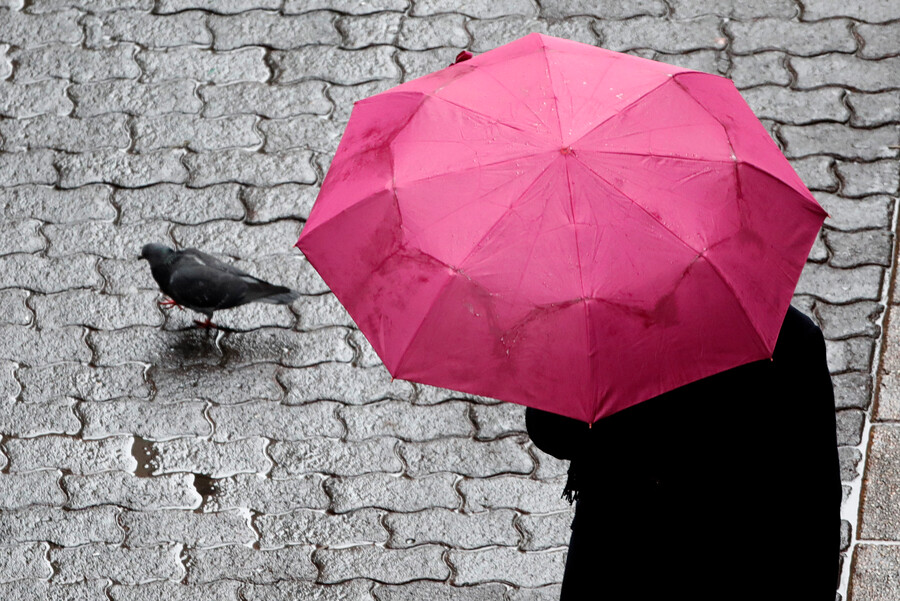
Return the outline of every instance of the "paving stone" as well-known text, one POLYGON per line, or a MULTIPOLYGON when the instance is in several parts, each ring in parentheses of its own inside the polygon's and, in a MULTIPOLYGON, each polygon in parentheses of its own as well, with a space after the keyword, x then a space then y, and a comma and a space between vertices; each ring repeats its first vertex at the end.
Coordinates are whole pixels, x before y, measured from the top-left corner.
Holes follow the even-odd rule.
POLYGON ((131 454, 132 438, 124 436, 114 437, 96 441, 88 441, 62 436, 48 435, 31 438, 11 438, 4 441, 4 449, 9 460, 8 468, 10 472, 23 472, 36 469, 55 468, 64 469, 76 474, 90 474, 110 470, 134 471, 137 464, 131 454))
POLYGON ((398 512, 409 512, 438 507, 456 509, 460 504, 460 498, 454 487, 458 476, 444 473, 413 479, 391 474, 371 473, 357 476, 341 478, 329 478, 324 485, 332 502, 331 509, 339 514, 365 507, 375 507, 398 512))
POLYGON ((51 223, 66 223, 90 220, 113 220, 116 216, 116 210, 110 201, 111 189, 106 186, 93 185, 71 190, 60 190, 46 186, 25 185, 0 189, 0 210, 6 219, 10 221, 33 219, 51 223))
POLYGON ((279 372, 278 379, 287 391, 286 404, 299 404, 322 399, 328 399, 347 404, 363 404, 389 398, 410 401, 415 393, 410 382, 398 380, 392 382, 389 373, 383 368, 362 368, 354 367, 348 363, 322 363, 302 369, 285 369, 279 372))
POLYGON ((207 82, 220 84, 241 81, 268 81, 270 73, 264 59, 265 51, 262 47, 247 48, 226 52, 218 52, 192 47, 182 47, 164 50, 141 50, 135 57, 143 72, 142 82, 148 83, 187 78, 200 82, 207 82))
POLYGON ((369 592, 371 585, 369 581, 358 579, 332 585, 297 581, 283 581, 270 585, 262 585, 248 584, 241 587, 241 595, 244 601, 292 601, 298 599, 308 599, 312 601, 342 601, 351 599, 355 601, 371 601, 373 598, 369 592))
POLYGON ((353 347, 358 350, 354 363, 361 367, 384 367, 380 358, 362 333, 355 329, 351 331, 350 340, 353 347))
POLYGON ((877 405, 874 414, 875 418, 879 420, 893 420, 900 419, 900 353, 898 353, 898 342, 900 342, 900 322, 892 312, 885 321, 886 333, 883 341, 881 375, 877 405))
POLYGON ((143 511, 165 509, 195 509, 200 506, 201 498, 194 487, 194 474, 176 474, 149 478, 136 476, 131 473, 119 471, 110 471, 91 475, 67 475, 62 478, 69 497, 66 507, 78 509, 96 505, 111 504, 143 511))
POLYGON ((385 543, 388 539, 388 534, 382 523, 383 512, 372 509, 362 509, 350 513, 333 515, 311 510, 299 510, 279 515, 260 515, 254 519, 254 525, 260 536, 259 543, 261 549, 280 548, 286 545, 313 545, 329 547, 340 547, 370 543, 385 543))
POLYGON ((254 400, 279 401, 284 393, 275 378, 276 365, 257 364, 237 369, 224 369, 219 367, 198 365, 188 370, 173 364, 169 370, 165 365, 159 365, 149 371, 149 378, 154 382, 156 393, 155 398, 156 402, 172 402, 194 400, 208 400, 218 405, 225 405, 254 400))
MULTIPOLYGON (((487 21, 473 21, 468 24, 468 28, 472 35, 473 41, 471 49, 476 52, 483 52, 515 40, 532 32, 537 32, 568 39, 596 46, 598 39, 591 26, 593 19, 586 17, 574 17, 563 20, 547 21, 532 18, 511 16, 487 21)), ((629 21, 615 23, 629 23, 629 21)))
POLYGON ((284 14, 297 14, 322 9, 326 9, 345 14, 369 14, 384 11, 406 11, 409 5, 409 0, 380 0, 376 3, 367 1, 363 2, 356 0, 285 0, 283 10, 284 14))
POLYGON ((182 162, 186 152, 179 149, 174 149, 140 154, 133 154, 112 150, 95 151, 79 154, 63 154, 58 157, 56 164, 59 170, 59 185, 64 188, 78 187, 92 183, 109 183, 124 187, 140 187, 162 182, 181 183, 187 180, 188 174, 182 162))
POLYGON ((83 325, 95 329, 115 329, 135 325, 159 325, 163 322, 156 308, 155 294, 150 292, 121 296, 108 295, 89 290, 74 290, 51 295, 35 295, 31 300, 31 305, 35 312, 38 326, 42 328, 57 328, 70 325, 83 325))
POLYGON ((560 497, 565 485, 565 478, 557 478, 556 480, 542 481, 513 476, 500 476, 492 479, 465 479, 460 482, 459 489, 464 499, 464 507, 466 511, 475 512, 499 508, 510 508, 529 513, 546 513, 572 509, 566 501, 560 497))
POLYGON ((832 154, 836 156, 866 160, 890 157, 897 152, 889 147, 900 139, 900 126, 889 125, 873 129, 853 129, 842 124, 821 123, 809 125, 799 126, 783 125, 779 131, 787 146, 786 154, 789 158, 820 154, 832 154))
MULTIPOLYGON (((835 404, 837 409, 854 408, 867 409, 872 397, 872 385, 871 376, 867 373, 851 372, 832 376, 835 395, 835 404)), ((862 368, 867 369, 872 361, 868 361, 862 368)), ((870 351, 870 357, 873 349, 865 349, 870 351)))
POLYGON ((474 430, 468 416, 468 404, 463 402, 450 402, 429 406, 414 406, 405 401, 396 401, 391 400, 358 406, 342 407, 339 411, 339 415, 347 427, 347 440, 362 440, 374 437, 387 435, 408 441, 427 441, 452 436, 470 436, 474 430))
POLYGON ((665 3, 661 0, 637 0, 625 3, 602 0, 552 0, 554 1, 541 3, 540 10, 541 17, 545 18, 558 19, 575 16, 591 16, 606 19, 625 19, 638 16, 649 15, 659 17, 665 16, 667 9, 665 3))
POLYGON ((217 13, 226 14, 242 13, 246 11, 257 9, 278 10, 281 6, 283 0, 230 0, 226 3, 219 0, 159 0, 156 7, 156 11, 163 14, 178 13, 185 10, 196 9, 217 13))
POLYGON ((215 426, 212 440, 217 442, 230 441, 253 436, 259 436, 282 441, 297 441, 312 436, 323 436, 338 437, 344 432, 341 423, 337 418, 339 403, 319 402, 301 405, 289 405, 268 401, 257 401, 224 406, 212 406, 209 411, 209 416, 215 426))
POLYGON ((84 20, 86 28, 86 41, 89 47, 102 47, 111 46, 121 42, 133 42, 145 48, 164 48, 182 46, 211 46, 213 37, 206 23, 206 13, 199 11, 186 11, 164 16, 153 14, 140 10, 122 10, 100 15, 88 17, 84 20))
POLYGON ((280 514, 303 508, 316 509, 326 509, 329 505, 329 499, 323 489, 322 483, 323 477, 319 475, 310 475, 284 479, 273 479, 257 474, 239 474, 232 477, 217 480, 213 486, 214 493, 205 499, 202 511, 212 512, 235 508, 246 508, 261 514, 280 514))
POLYGON ((370 15, 358 16, 343 16, 336 20, 335 24, 342 39, 340 43, 341 47, 349 49, 358 49, 381 44, 394 45, 397 40, 403 15, 399 13, 387 12, 381 12, 370 15))
POLYGON ((80 42, 83 36, 81 28, 78 23, 79 12, 71 10, 61 11, 38 16, 30 13, 5 10, 0 13, 0 42, 20 47, 37 46, 58 43, 75 44, 80 42))
POLYGON ((288 182, 308 184, 316 183, 317 175, 310 163, 312 155, 309 151, 303 150, 271 154, 266 154, 241 150, 223 150, 223 151, 195 154, 191 153, 185 156, 185 162, 191 174, 190 185, 197 187, 207 186, 218 183, 236 182, 244 184, 260 186, 270 186, 288 182))
POLYGON ((513 433, 519 434, 526 433, 525 422, 525 406, 509 403, 503 403, 495 405, 483 405, 475 404, 471 405, 471 416, 476 428, 476 438, 481 440, 493 439, 513 433))
POLYGON ((795 294, 809 294, 827 302, 840 303, 862 300, 876 300, 880 298, 881 282, 883 271, 882 267, 872 266, 864 266, 851 269, 835 269, 829 266, 810 263, 805 266, 796 289, 795 294))
POLYGON ((13 153, 0 153, 0 179, 8 186, 14 186, 24 184, 56 184, 58 177, 54 165, 55 154, 49 150, 33 150, 33 151, 13 153))
POLYGON ((5 314, 0 317, 3 324, 20 325, 31 325, 33 318, 33 314, 25 304, 28 297, 28 292, 17 289, 7 289, 5 290, 0 290, 0 306, 4 307, 5 314))
POLYGON ((791 166, 809 189, 815 191, 825 190, 830 191, 837 191, 838 187, 838 181, 831 169, 834 162, 833 158, 822 156, 812 156, 800 159, 795 158, 790 161, 791 166))
POLYGON ((99 13, 124 9, 136 9, 148 11, 153 8, 153 0, 34 0, 29 3, 29 11, 36 13, 46 13, 68 8, 74 8, 91 13, 99 13))
POLYGON ((796 91, 779 86, 765 85, 745 90, 742 95, 757 116, 762 119, 770 119, 778 122, 797 125, 821 121, 846 121, 851 114, 842 101, 844 93, 842 89, 833 87, 807 91, 796 91))
POLYGON ((880 91, 900 87, 900 56, 876 61, 861 59, 848 55, 831 53, 809 58, 790 57, 790 65, 797 75, 796 86, 801 89, 818 87, 824 85, 841 85, 863 91, 880 91))
POLYGON ((450 550, 448 560, 455 571, 452 582, 457 585, 463 585, 487 582, 504 582, 517 586, 531 587, 560 582, 564 571, 566 551, 532 552, 525 553, 513 548, 503 547, 497 547, 472 551, 450 550))
POLYGON ((47 241, 41 236, 39 229, 41 225, 39 221, 31 219, 25 219, 20 221, 4 220, 0 225, 0 239, 4 239, 4 253, 32 253, 44 250, 47 241))
POLYGON ((827 52, 842 52, 853 53, 857 48, 857 42, 850 29, 851 21, 844 19, 835 19, 813 23, 803 23, 775 18, 764 18, 746 22, 733 21, 726 23, 725 28, 731 37, 731 50, 737 54, 750 54, 765 50, 782 50, 794 56, 807 56, 821 54, 827 52))
POLYGON ((855 197, 873 194, 896 194, 900 184, 900 175, 896 167, 897 159, 876 161, 868 163, 860 163, 841 161, 836 161, 835 168, 842 181, 841 193, 846 196, 855 197))
POLYGON ((515 512, 503 509, 472 514, 462 513, 445 509, 430 508, 412 513, 392 513, 385 516, 385 525, 391 534, 390 547, 403 548, 429 543, 443 544, 452 548, 472 549, 493 545, 514 546, 518 544, 519 534, 514 525, 515 512))
POLYGON ((223 580, 212 583, 196 585, 185 585, 180 582, 164 581, 152 582, 135 586, 127 586, 114 584, 109 587, 109 597, 116 601, 239 601, 239 590, 242 585, 238 580, 223 580))
POLYGON ((818 304, 816 308, 819 323, 826 338, 831 339, 839 339, 857 335, 874 336, 880 336, 880 330, 875 322, 876 322, 883 311, 883 306, 873 300, 842 305, 818 304))
POLYGON ((337 84, 349 85, 382 79, 396 80, 401 74, 392 59, 394 49, 390 46, 374 46, 359 50, 346 50, 329 47, 315 47, 311 46, 289 51, 274 51, 268 56, 275 73, 274 82, 280 84, 309 79, 318 79, 337 84))
POLYGON ((238 473, 268 473, 272 464, 266 453, 268 442, 265 438, 255 437, 224 443, 217 443, 202 439, 190 438, 183 438, 153 443, 153 454, 149 462, 153 475, 178 472, 191 472, 207 475, 213 478, 220 478, 234 475, 238 473))
POLYGON ((543 452, 532 444, 530 451, 537 461, 537 467, 532 476, 541 481, 550 480, 554 480, 567 475, 570 464, 568 460, 559 459, 543 452))
POLYGON ((561 584, 552 584, 546 586, 534 588, 521 588, 511 590, 508 597, 508 601, 554 601, 560 598, 561 594, 561 584))
POLYGON ((311 44, 340 44, 341 37, 334 25, 334 17, 330 12, 319 11, 299 16, 287 16, 273 12, 253 11, 227 16, 210 16, 208 23, 214 35, 214 48, 218 50, 229 50, 250 46, 263 46, 279 49, 292 49, 311 44))
POLYGON ((397 585, 377 584, 373 591, 376 601, 417 601, 423 599, 428 599, 434 601, 498 601, 506 599, 506 588, 499 584, 490 584, 460 587, 456 587, 446 583, 420 580, 416 580, 405 584, 397 585))
MULTIPOLYGON (((296 221, 285 220, 266 224, 250 226, 232 221, 217 221, 205 223, 195 226, 176 226, 171 233, 180 246, 201 248, 206 252, 231 257, 273 255, 296 253, 293 246, 299 234, 299 225, 296 221)), ((224 257, 225 262, 233 262, 224 257)), ((248 269, 254 275, 258 274, 248 269)))
POLYGON ((858 410, 843 410, 837 412, 837 442, 838 446, 855 446, 859 445, 862 439, 862 434, 865 418, 865 412, 858 410))
POLYGON ((415 477, 427 474, 444 471, 479 478, 506 473, 530 473, 534 467, 532 459, 515 438, 508 438, 485 442, 474 442, 470 439, 449 438, 427 442, 402 443, 399 451, 407 466, 407 473, 415 477))
POLYGON ((145 263, 132 259, 121 260, 115 259, 104 259, 98 262, 97 269, 102 277, 102 291, 108 294, 119 295, 131 294, 140 291, 159 291, 158 287, 145 263))
POLYGON ((859 449, 852 447, 841 447, 838 449, 842 482, 849 482, 855 480, 859 475, 859 465, 862 459, 862 455, 859 449))
POLYGON ((103 506, 80 510, 71 510, 65 509, 34 506, 17 510, 0 512, 0 537, 6 544, 32 542, 45 542, 68 547, 82 545, 93 542, 119 543, 123 542, 123 531, 117 524, 117 516, 121 510, 112 506, 103 506))
POLYGON ((425 51, 399 51, 396 56, 403 71, 403 83, 442 69, 453 63, 458 52, 458 48, 439 48, 425 51))
POLYGON ((208 119, 186 114, 135 118, 132 125, 135 138, 134 143, 134 151, 142 153, 167 148, 184 148, 197 152, 205 152, 235 148, 256 148, 263 142, 256 130, 257 116, 247 115, 208 119))
POLYGON ((832 375, 849 371, 865 371, 870 367, 873 355, 875 339, 859 337, 842 340, 826 340, 826 349, 828 362, 832 375))
POLYGON ((179 224, 198 224, 217 219, 241 220, 245 212, 240 199, 240 186, 232 183, 201 188, 190 188, 174 184, 160 184, 143 188, 116 190, 115 201, 120 211, 119 224, 130 224, 150 220, 164 220, 179 224))
POLYGON ((855 552, 850 583, 852 599, 857 599, 869 601, 890 601, 900 596, 900 547, 892 545, 869 544, 861 543, 855 547, 855 552))
MULTIPOLYGON (((66 496, 59 484, 60 474, 58 470, 53 469, 19 473, 0 473, 0 509, 5 511, 37 505, 60 506, 66 501, 66 496)), ((0 549, 0 580, 4 571, 2 549, 0 549)))
POLYGON ((0 431, 7 435, 22 437, 39 437, 50 434, 77 434, 82 426, 74 412, 75 401, 69 399, 44 403, 25 403, 5 401, 0 405, 0 431))
POLYGON ((31 83, 18 84, 0 81, 0 116, 17 119, 34 117, 42 114, 67 115, 71 113, 74 105, 66 93, 68 82, 61 80, 48 80, 31 83))
POLYGON ((78 405, 78 412, 85 425, 80 435, 86 439, 98 439, 116 435, 128 434, 135 435, 147 440, 163 440, 185 436, 209 436, 212 432, 212 427, 203 415, 207 404, 202 402, 164 403, 136 400, 123 399, 118 401, 92 402, 83 402, 78 405))
POLYGON ((13 78, 16 83, 27 83, 49 78, 69 79, 76 83, 107 79, 137 79, 141 74, 141 70, 134 58, 136 47, 130 44, 122 44, 109 48, 92 50, 63 44, 50 44, 33 48, 24 48, 11 51, 10 56, 17 65, 13 78))
POLYGON ((896 540, 900 534, 898 510, 900 506, 897 489, 893 484, 900 475, 900 462, 896 453, 900 446, 900 429, 895 425, 873 424, 870 433, 870 441, 866 464, 861 502, 861 518, 859 526, 859 538, 867 540, 896 540))
POLYGON ((241 197, 246 207, 246 222, 250 224, 266 223, 282 219, 307 219, 320 188, 310 185, 286 184, 269 187, 245 187, 242 192, 241 197))
POLYGON ((126 533, 126 545, 131 548, 154 547, 161 544, 180 543, 192 547, 213 547, 229 544, 248 544, 256 541, 256 534, 249 524, 249 517, 246 510, 232 510, 215 513, 201 513, 176 510, 160 510, 158 511, 123 511, 120 517, 120 521, 126 533))
POLYGON ((727 62, 716 51, 706 50, 701 50, 692 52, 676 54, 653 53, 652 60, 655 60, 681 67, 714 74, 724 74, 727 70, 727 62))
POLYGON ((818 263, 822 263, 828 260, 829 256, 829 251, 824 241, 823 233, 820 229, 810 252, 807 260, 818 263))
POLYGON ((464 400, 471 403, 490 404, 499 404, 500 401, 447 389, 419 384, 415 384, 416 391, 415 404, 426 405, 430 405, 452 400, 464 400))
POLYGON ((900 96, 895 92, 889 92, 870 94, 851 92, 846 99, 853 111, 851 121, 853 125, 866 127, 900 122, 900 96))
POLYGON ((200 365, 218 364, 222 358, 222 353, 208 332, 196 330, 177 332, 162 331, 155 328, 141 327, 133 327, 119 330, 90 332, 88 336, 91 347, 94 351, 94 363, 101 366, 116 365, 124 362, 135 361, 148 364, 178 366, 189 375, 193 370, 193 366, 200 365))
POLYGON ((174 79, 166 82, 145 84, 122 80, 115 80, 73 85, 68 90, 75 102, 75 116, 87 117, 109 113, 126 113, 132 115, 154 116, 170 113, 183 113, 198 114, 204 104, 193 92, 197 86, 196 82, 186 79, 174 79))
POLYGON ((354 103, 359 100, 382 92, 396 85, 396 82, 391 80, 383 80, 353 85, 332 85, 328 87, 327 93, 332 101, 334 108, 332 115, 333 119, 345 122, 349 119, 354 103))
POLYGON ((142 549, 129 549, 114 545, 95 543, 78 547, 61 549, 54 548, 50 550, 50 559, 55 567, 54 581, 62 583, 75 583, 84 579, 91 580, 108 578, 119 584, 139 584, 147 581, 168 579, 179 580, 183 577, 184 569, 179 558, 179 547, 174 545, 142 549))
POLYGON ((258 550, 242 545, 227 545, 210 549, 196 549, 187 551, 185 564, 187 575, 185 582, 189 584, 208 583, 223 579, 230 579, 259 584, 270 584, 283 580, 315 580, 318 573, 317 567, 312 563, 311 556, 314 546, 292 546, 274 550, 258 550))
POLYGON ((783 52, 769 51, 743 56, 733 56, 732 61, 732 68, 730 76, 737 88, 741 90, 757 85, 770 84, 786 86, 791 83, 791 75, 786 66, 787 57, 783 52))
POLYGON ((536 16, 537 12, 536 7, 530 0, 474 0, 463 5, 451 0, 415 0, 413 7, 412 14, 416 16, 425 16, 444 13, 460 13, 479 19, 487 19, 512 15, 536 16))
POLYGON ((340 476, 351 476, 375 472, 399 472, 403 466, 395 451, 396 439, 384 437, 357 442, 347 442, 331 438, 310 438, 299 441, 275 441, 269 448, 269 454, 275 463, 271 473, 273 477, 283 477, 309 473, 323 473, 340 476))
POLYGON ((871 264, 882 265, 886 267, 890 265, 893 247, 893 237, 890 231, 876 230, 865 230, 867 231, 853 232, 825 231, 825 239, 832 252, 831 265, 837 267, 854 267, 860 265, 871 264))
POLYGON ((0 347, 0 359, 7 359, 31 366, 41 366, 56 362, 69 361, 88 361, 91 357, 90 350, 83 340, 83 332, 81 328, 69 327, 52 330, 37 330, 22 326, 9 325, 0 327, 0 339, 10 342, 5 348, 0 347))
POLYGON ((106 580, 93 580, 69 585, 51 583, 43 580, 25 579, 0 585, 0 597, 7 599, 16 599, 16 601, 83 601, 108 601, 109 597, 105 595, 106 580))
POLYGON ((897 43, 897 39, 900 38, 900 23, 896 22, 888 24, 880 25, 861 23, 856 28, 856 33, 864 40, 859 55, 864 58, 873 59, 883 58, 900 54, 900 47, 897 43))
POLYGON ((276 85, 253 82, 243 82, 224 85, 207 85, 200 88, 199 93, 204 102, 203 116, 208 118, 226 115, 247 114, 254 114, 273 119, 291 117, 302 114, 327 114, 331 109, 331 104, 324 92, 325 84, 319 81, 306 81, 290 85, 276 85))
POLYGON ((307 331, 330 326, 343 326, 355 328, 356 324, 334 295, 329 293, 315 296, 302 296, 294 305, 299 316, 299 329, 307 331))
POLYGON ((145 240, 165 240, 170 226, 167 222, 159 221, 147 221, 117 226, 110 222, 93 221, 59 225, 51 224, 44 226, 43 233, 51 243, 46 254, 50 257, 66 258, 76 253, 89 253, 107 258, 130 259, 135 261, 145 240))
POLYGON ((516 523, 524 531, 525 539, 522 549, 526 551, 537 551, 568 546, 572 532, 571 527, 574 514, 570 511, 539 515, 521 515, 516 523))
POLYGON ((669 0, 668 4, 672 7, 675 19, 689 19, 706 15, 716 15, 741 20, 746 20, 764 17, 775 17, 785 19, 790 19, 796 16, 799 12, 796 4, 790 0, 728 0, 712 3, 702 0, 669 0))
POLYGON ((442 47, 463 48, 469 46, 469 35, 465 27, 465 18, 461 15, 443 15, 429 18, 404 18, 400 26, 397 42, 398 47, 409 50, 423 50, 442 47))
POLYGON ((804 20, 811 21, 841 16, 848 17, 867 22, 882 22, 897 19, 896 7, 891 4, 890 0, 853 0, 841 2, 834 0, 807 0, 803 2, 803 11, 802 16, 804 20))
POLYGON ((719 19, 712 17, 702 17, 689 21, 669 21, 646 17, 638 17, 630 20, 609 22, 600 20, 596 26, 603 47, 617 52, 646 48, 668 53, 677 53, 701 49, 717 49, 716 39, 721 37, 719 19))
POLYGON ((259 125, 259 129, 265 137, 264 151, 270 153, 275 153, 299 148, 332 154, 335 152, 344 130, 344 124, 324 117, 312 115, 302 115, 282 120, 270 120, 262 121, 259 125))
POLYGON ((890 228, 893 206, 893 200, 888 196, 874 196, 857 199, 847 199, 831 194, 820 192, 814 195, 819 203, 829 214, 826 225, 837 230, 849 231, 873 228, 880 228, 885 230, 890 228))
POLYGON ((450 574, 450 570, 443 560, 444 548, 436 545, 424 545, 409 549, 386 549, 372 545, 361 545, 342 549, 322 549, 315 551, 316 561, 321 567, 320 582, 334 583, 356 578, 367 578, 386 583, 401 583, 421 579, 445 580, 450 574))
POLYGON ((47 559, 47 552, 49 547, 47 543, 30 543, 0 547, 0 583, 7 583, 24 579, 33 579, 48 580, 54 572, 47 559))
POLYGON ((346 331, 341 328, 325 328, 308 333, 296 332, 275 328, 264 328, 244 333, 239 336, 223 340, 223 345, 229 354, 229 361, 236 365, 270 361, 291 367, 300 367, 316 364, 320 362, 337 361, 349 362, 352 358, 352 351, 345 341, 346 331))

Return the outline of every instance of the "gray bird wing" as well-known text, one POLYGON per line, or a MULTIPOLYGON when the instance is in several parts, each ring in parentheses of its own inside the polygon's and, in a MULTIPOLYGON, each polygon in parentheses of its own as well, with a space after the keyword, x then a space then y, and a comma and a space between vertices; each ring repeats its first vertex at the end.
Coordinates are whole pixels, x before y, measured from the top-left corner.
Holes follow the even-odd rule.
POLYGON ((238 276, 246 276, 258 281, 261 281, 245 272, 208 254, 193 248, 188 248, 179 252, 179 257, 178 261, 186 264, 197 263, 238 276))

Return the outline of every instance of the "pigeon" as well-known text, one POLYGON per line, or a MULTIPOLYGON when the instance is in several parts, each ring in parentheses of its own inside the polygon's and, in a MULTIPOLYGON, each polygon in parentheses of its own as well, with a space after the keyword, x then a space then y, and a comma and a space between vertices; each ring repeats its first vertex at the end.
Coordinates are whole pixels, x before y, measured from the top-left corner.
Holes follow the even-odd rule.
POLYGON ((184 307, 206 315, 206 322, 194 321, 204 328, 217 327, 211 320, 214 311, 231 308, 254 302, 274 304, 289 304, 299 297, 300 293, 283 286, 274 285, 255 277, 194 248, 177 251, 162 244, 152 243, 143 246, 140 257, 148 261, 153 277, 163 293, 172 299, 159 303, 163 305, 184 307))

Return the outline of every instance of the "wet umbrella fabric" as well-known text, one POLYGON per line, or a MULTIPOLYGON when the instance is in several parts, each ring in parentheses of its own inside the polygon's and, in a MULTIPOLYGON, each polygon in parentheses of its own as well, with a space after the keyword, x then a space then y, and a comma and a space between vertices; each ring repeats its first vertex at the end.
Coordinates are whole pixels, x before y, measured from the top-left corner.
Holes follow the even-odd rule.
POLYGON ((807 255, 826 215, 728 79, 533 33, 514 42, 358 102, 297 245, 342 302, 394 377, 511 401, 590 422, 690 382, 770 355, 807 255))

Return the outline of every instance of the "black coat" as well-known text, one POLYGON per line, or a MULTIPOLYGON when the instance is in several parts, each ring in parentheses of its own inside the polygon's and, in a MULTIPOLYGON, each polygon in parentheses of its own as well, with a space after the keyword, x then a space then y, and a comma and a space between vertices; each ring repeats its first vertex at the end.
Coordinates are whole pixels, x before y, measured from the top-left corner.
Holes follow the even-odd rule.
POLYGON ((810 319, 792 307, 785 318, 772 359, 754 362, 676 389, 596 422, 590 429, 585 423, 534 409, 526 410, 527 431, 538 448, 559 458, 571 460, 579 493, 563 587, 562 599, 685 599, 834 601, 837 586, 841 489, 835 427, 835 404, 822 333, 810 319))

